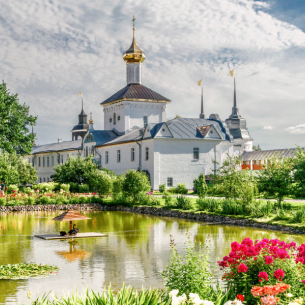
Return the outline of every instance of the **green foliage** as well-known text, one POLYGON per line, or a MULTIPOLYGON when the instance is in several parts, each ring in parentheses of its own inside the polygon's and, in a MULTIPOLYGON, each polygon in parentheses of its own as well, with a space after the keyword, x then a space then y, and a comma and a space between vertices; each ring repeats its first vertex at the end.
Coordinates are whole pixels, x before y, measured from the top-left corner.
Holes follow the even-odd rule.
POLYGON ((33 205, 37 202, 36 201, 34 197, 28 197, 27 200, 27 204, 29 205, 33 205))
POLYGON ((17 279, 24 279, 32 277, 46 277, 50 275, 51 274, 56 274, 59 269, 58 267, 50 265, 37 264, 33 263, 23 263, 19 264, 0 265, 0 279, 10 280, 12 279, 16 280, 17 279))
POLYGON ((112 190, 113 200, 115 201, 120 200, 121 196, 122 198, 123 190, 123 184, 125 179, 125 175, 123 173, 122 175, 116 176, 113 178, 112 185, 112 190))
POLYGON ((17 193, 19 191, 19 187, 16 185, 12 184, 7 187, 7 192, 8 194, 17 193))
POLYGON ((89 180, 90 190, 98 193, 101 195, 108 195, 111 191, 112 187, 112 183, 113 179, 111 178, 114 177, 110 175, 105 171, 95 171, 92 175, 89 180))
POLYGON ((54 180, 61 183, 68 183, 72 182, 80 184, 81 182, 88 183, 91 175, 98 170, 98 165, 92 162, 91 157, 88 157, 84 159, 79 156, 76 160, 74 157, 70 157, 64 164, 57 165, 54 169, 55 169, 54 180))
POLYGON ((211 287, 213 276, 209 269, 210 268, 209 261, 209 254, 208 239, 198 253, 195 250, 195 246, 191 241, 190 235, 188 234, 187 246, 186 248, 187 252, 183 257, 179 254, 175 246, 174 240, 171 235, 171 256, 169 264, 163 272, 162 275, 165 281, 165 286, 170 290, 178 289, 181 294, 197 293, 202 299, 211 299, 211 295, 213 290, 211 287))
POLYGON ((191 199, 185 196, 177 196, 175 199, 175 206, 178 208, 185 210, 190 210, 192 207, 191 199))
POLYGON ((164 192, 163 197, 162 195, 162 199, 166 200, 165 201, 165 206, 170 207, 173 203, 173 196, 168 192, 164 192))
POLYGON ((143 205, 151 206, 155 206, 160 205, 160 202, 158 198, 153 196, 154 195, 148 194, 144 195, 142 192, 141 194, 139 194, 138 198, 139 202, 143 205))
POLYGON ((253 216, 253 217, 257 218, 270 216, 270 215, 274 208, 274 204, 270 201, 269 200, 267 201, 257 201, 252 204, 250 209, 253 216))
POLYGON ((40 200, 40 204, 45 205, 51 204, 50 203, 51 200, 49 196, 41 196, 39 202, 40 200))
POLYGON ((84 183, 80 184, 78 188, 79 188, 79 193, 88 193, 89 191, 89 185, 87 184, 82 184, 84 183))
POLYGON ((290 220, 291 223, 303 223, 305 220, 305 207, 301 207, 303 208, 293 211, 292 212, 292 218, 290 220))
POLYGON ((179 183, 178 185, 177 183, 176 192, 178 194, 187 194, 188 192, 188 190, 185 183, 179 183))
POLYGON ((40 183, 35 185, 34 187, 33 185, 33 189, 39 189, 40 194, 41 193, 48 192, 52 192, 55 188, 56 184, 53 182, 43 182, 45 183, 40 183))
POLYGON ((103 203, 103 199, 100 197, 96 196, 92 196, 91 199, 91 203, 102 204, 103 203))
POLYGON ((170 305, 171 302, 167 294, 161 290, 154 289, 154 290, 143 290, 139 292, 136 291, 132 288, 127 288, 123 284, 123 288, 118 291, 114 293, 110 286, 108 291, 104 291, 100 294, 92 291, 90 292, 87 290, 84 296, 79 295, 77 291, 73 294, 60 297, 54 296, 55 300, 51 301, 48 299, 48 295, 44 295, 32 301, 32 304, 51 305, 92 305, 96 304, 103 305, 170 305))
POLYGON ((198 198, 196 202, 198 206, 199 210, 211 212, 216 212, 219 208, 220 204, 222 201, 211 198, 198 198))
POLYGON ((73 204, 79 204, 80 202, 80 200, 78 196, 74 196, 70 199, 70 203, 73 204))
POLYGON ((33 166, 14 153, 10 154, 5 152, 0 152, 0 181, 3 181, 6 185, 15 184, 19 185, 20 184, 26 185, 26 184, 35 182, 37 179, 37 173, 33 166))
POLYGON ((87 202, 87 197, 85 196, 80 196, 79 199, 79 203, 82 204, 86 204, 87 202))
POLYGON ((165 183, 160 185, 159 186, 159 191, 160 193, 164 193, 166 190, 166 184, 165 183))
POLYGON ((73 193, 77 193, 79 190, 78 183, 74 182, 69 182, 70 188, 70 192, 73 193))
POLYGON ((7 202, 6 198, 4 197, 0 197, 0 206, 5 206, 7 202))
POLYGON ((23 105, 19 104, 18 95, 16 94, 12 94, 11 95, 6 85, 3 81, 0 85, 0 150, 12 154, 16 153, 19 155, 25 155, 30 153, 32 149, 33 144, 32 144, 35 138, 35 134, 32 134, 28 127, 30 126, 35 126, 37 118, 29 114, 29 107, 24 104, 23 105))
POLYGON ((133 200, 133 202, 136 202, 138 197, 140 193, 145 193, 149 191, 151 187, 147 175, 143 172, 131 170, 125 174, 125 178, 122 185, 122 190, 125 197, 131 197, 133 200))
POLYGON ((56 200, 56 204, 59 205, 63 205, 65 201, 66 198, 63 196, 59 196, 54 200, 56 200))
POLYGON ((205 180, 205 175, 202 173, 201 173, 198 178, 197 178, 193 180, 194 190, 200 198, 204 198, 205 197, 208 190, 208 187, 205 180))
POLYGON ((292 161, 293 163, 293 171, 294 179, 296 183, 296 190, 295 192, 297 197, 305 197, 305 151, 301 147, 297 147, 297 149, 294 153, 294 157, 292 161))
POLYGON ((259 171, 258 186, 260 191, 265 193, 268 196, 274 196, 278 201, 278 206, 281 207, 281 203, 284 196, 289 194, 291 192, 293 179, 292 168, 293 170, 293 162, 292 158, 278 158, 274 157, 267 159, 267 164, 264 165, 264 170, 259 171))
POLYGON ((70 184, 68 183, 66 184, 60 184, 60 189, 64 191, 65 192, 69 192, 70 188, 70 184))
POLYGON ((222 201, 222 213, 228 215, 242 215, 246 213, 241 202, 237 200, 229 199, 227 199, 222 201))

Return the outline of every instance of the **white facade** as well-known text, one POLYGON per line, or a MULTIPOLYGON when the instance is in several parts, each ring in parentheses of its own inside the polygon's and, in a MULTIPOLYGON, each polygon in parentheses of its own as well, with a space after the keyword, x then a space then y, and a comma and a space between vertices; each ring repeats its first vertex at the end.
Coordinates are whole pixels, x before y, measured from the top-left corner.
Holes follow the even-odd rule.
POLYGON ((166 103, 148 102, 142 102, 134 101, 128 100, 130 101, 124 101, 104 106, 104 130, 110 130, 114 129, 120 133, 125 133, 136 127, 144 128, 145 116, 147 119, 146 123, 158 123, 166 121, 166 103))

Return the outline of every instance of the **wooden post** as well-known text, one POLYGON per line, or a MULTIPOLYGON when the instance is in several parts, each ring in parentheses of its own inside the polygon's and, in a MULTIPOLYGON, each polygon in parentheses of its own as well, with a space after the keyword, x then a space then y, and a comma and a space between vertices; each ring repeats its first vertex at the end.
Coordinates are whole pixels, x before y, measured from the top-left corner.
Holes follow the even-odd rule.
POLYGON ((72 221, 70 221, 70 230, 74 229, 72 227, 72 221))

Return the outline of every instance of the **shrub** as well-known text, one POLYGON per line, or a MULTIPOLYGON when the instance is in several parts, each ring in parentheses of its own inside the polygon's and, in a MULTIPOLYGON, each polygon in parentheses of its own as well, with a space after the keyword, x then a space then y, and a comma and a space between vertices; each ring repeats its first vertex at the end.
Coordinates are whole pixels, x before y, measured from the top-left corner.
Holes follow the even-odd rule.
POLYGON ((5 206, 7 202, 6 198, 4 197, 0 197, 0 206, 5 206))
POLYGON ((24 192, 25 194, 29 194, 33 193, 33 191, 30 187, 26 187, 25 189, 24 187, 24 192))
POLYGON ((302 207, 302 208, 292 212, 292 217, 290 221, 290 222, 295 223, 300 223, 304 222, 305 218, 305 207, 302 207))
POLYGON ((173 204, 173 196, 168 192, 164 192, 163 196, 162 197, 165 201, 165 206, 169 207, 170 206, 173 204))
POLYGON ((56 200, 56 204, 59 205, 60 205, 64 204, 65 198, 64 196, 59 196, 54 200, 56 200))
POLYGON ((177 208, 183 209, 184 210, 188 210, 192 208, 191 199, 187 197, 183 196, 177 196, 175 199, 177 208))
POLYGON ((89 185, 87 184, 83 184, 83 183, 79 185, 79 192, 82 193, 88 193, 89 191, 89 185))
POLYGON ((114 178, 112 182, 113 188, 112 186, 112 190, 113 200, 116 201, 123 196, 120 195, 122 195, 123 187, 123 183, 125 179, 125 175, 123 173, 122 175, 116 176, 114 178))
POLYGON ((125 197, 132 197, 134 203, 135 201, 136 203, 138 197, 140 193, 144 193, 149 192, 151 188, 150 183, 147 176, 144 172, 131 170, 125 174, 125 178, 122 185, 122 190, 125 197))
POLYGON ((74 196, 70 199, 70 203, 73 204, 79 204, 80 202, 79 197, 78 196, 74 196))
POLYGON ((235 295, 242 294, 245 296, 245 303, 251 305, 257 304, 257 300, 253 296, 251 292, 253 285, 257 286, 274 285, 280 282, 291 285, 291 292, 295 298, 301 297, 305 297, 304 283, 301 281, 304 280, 305 244, 297 248, 295 242, 286 243, 277 239, 269 240, 264 238, 262 241, 256 240, 255 243, 249 238, 245 238, 240 244, 235 241, 231 245, 231 251, 229 255, 224 257, 223 260, 218 262, 219 266, 224 269, 223 279, 226 280, 228 286, 233 288, 235 295))
POLYGON ((43 182, 45 183, 40 183, 38 184, 36 189, 39 189, 40 194, 42 191, 42 193, 47 192, 52 192, 55 188, 55 183, 53 182, 43 182))
POLYGON ((173 194, 177 192, 177 189, 173 187, 171 189, 170 187, 167 191, 170 193, 174 193, 173 194))
POLYGON ((9 194, 16 193, 20 190, 19 189, 17 185, 9 185, 7 188, 7 193, 9 194))
POLYGON ((70 188, 70 184, 60 184, 60 189, 64 191, 65 192, 69 192, 70 188))
POLYGON ((27 200, 27 204, 30 205, 34 205, 36 203, 36 199, 33 197, 28 197, 27 200))
POLYGON ((243 208, 243 206, 239 201, 231 199, 225 199, 227 200, 222 200, 221 205, 222 203, 222 213, 228 215, 243 215, 245 212, 243 208))
POLYGON ((69 182, 70 188, 70 192, 75 193, 77 193, 79 191, 78 184, 79 183, 73 182, 69 182))
POLYGON ((221 202, 222 201, 210 198, 200 198, 198 199, 197 199, 196 203, 198 206, 199 210, 207 211, 212 212, 214 212, 218 210, 221 202))
POLYGON ((56 205, 56 200, 52 198, 51 197, 49 204, 52 205, 56 205))
POLYGON ((164 193, 166 190, 166 184, 165 183, 160 185, 159 186, 159 191, 160 193, 164 193))
POLYGON ((185 293, 187 296, 191 293, 196 293, 203 299, 211 299, 212 290, 211 286, 212 282, 212 274, 209 270, 209 251, 208 242, 207 239, 201 251, 197 252, 195 250, 195 245, 191 241, 189 233, 186 248, 187 252, 183 257, 179 254, 175 246, 174 240, 171 235, 171 257, 169 261, 169 264, 163 272, 162 275, 165 281, 165 286, 170 290, 178 289, 181 294, 185 293))
POLYGON ((257 201, 253 204, 251 206, 251 214, 255 217, 257 218, 269 216, 274 208, 274 204, 270 201, 269 200, 267 201, 257 201))
POLYGON ((50 204, 50 199, 52 199, 48 196, 44 196, 40 197, 40 204, 46 205, 50 204))
POLYGON ((205 197, 208 190, 208 187, 205 180, 205 175, 202 173, 201 173, 198 178, 193 180, 194 187, 194 191, 196 192, 200 199, 205 197))
POLYGON ((112 187, 112 183, 113 179, 111 178, 114 176, 109 175, 107 172, 103 171, 95 171, 90 177, 89 182, 90 190, 98 193, 101 195, 108 195, 111 191, 112 187))
POLYGON ((187 194, 188 192, 188 190, 185 183, 179 183, 176 188, 176 193, 179 194, 187 194))
POLYGON ((103 199, 100 197, 96 196, 92 196, 91 199, 91 203, 96 204, 94 203, 98 204, 102 204, 103 203, 103 199))
POLYGON ((80 196, 79 199, 79 203, 82 204, 86 204, 87 202, 87 197, 85 196, 80 196))
POLYGON ((151 192, 150 192, 145 195, 144 194, 139 195, 138 199, 141 204, 151 206, 160 205, 160 202, 158 198, 154 196, 153 196, 151 192))

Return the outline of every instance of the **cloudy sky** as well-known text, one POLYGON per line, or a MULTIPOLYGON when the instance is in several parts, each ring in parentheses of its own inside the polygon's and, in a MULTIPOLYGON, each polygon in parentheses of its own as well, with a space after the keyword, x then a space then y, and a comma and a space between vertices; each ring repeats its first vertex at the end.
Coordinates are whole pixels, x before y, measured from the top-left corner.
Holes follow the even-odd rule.
POLYGON ((103 129, 103 111, 99 103, 126 85, 125 74, 125 64, 121 56, 131 43, 132 35, 132 15, 136 16, 136 39, 138 46, 147 54, 142 69, 142 83, 173 101, 167 106, 167 119, 173 118, 177 114, 187 117, 198 117, 200 109, 200 88, 196 85, 199 79, 203 78, 205 108, 206 114, 218 113, 223 121, 230 115, 233 102, 233 79, 228 76, 229 69, 236 68, 237 100, 240 113, 246 120, 255 145, 259 144, 264 149, 288 148, 300 145, 305 147, 305 0, 268 0, 264 1, 244 0, 111 0, 48 0, 0 0, 0 77, 6 82, 11 93, 18 93, 20 101, 30 106, 31 114, 38 115, 37 134, 37 143, 42 144, 56 142, 58 137, 70 141, 72 128, 77 122, 81 104, 78 93, 83 92, 85 113, 93 113, 95 129, 103 129))

